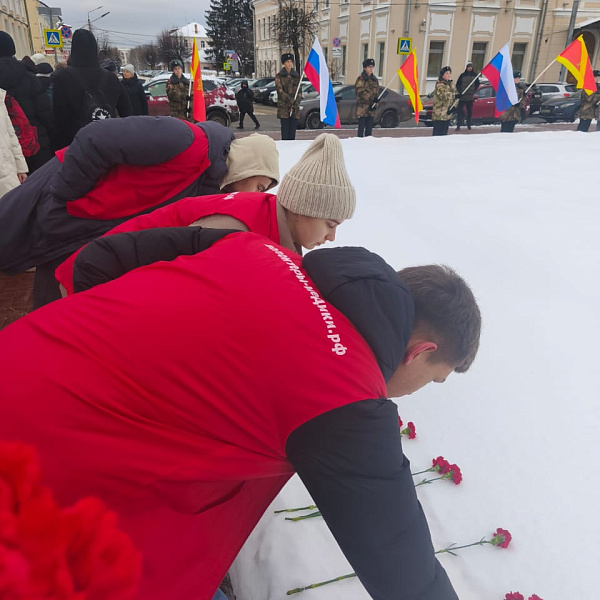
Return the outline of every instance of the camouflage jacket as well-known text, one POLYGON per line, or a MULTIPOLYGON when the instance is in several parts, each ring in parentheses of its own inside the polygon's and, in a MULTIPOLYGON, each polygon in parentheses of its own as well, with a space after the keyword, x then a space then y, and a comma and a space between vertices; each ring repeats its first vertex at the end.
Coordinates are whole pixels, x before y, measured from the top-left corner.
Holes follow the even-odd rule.
POLYGON ((379 86, 379 82, 376 76, 372 74, 368 76, 364 70, 356 80, 355 84, 356 96, 357 100, 356 111, 358 118, 370 116, 374 117, 376 110, 370 110, 370 107, 375 99, 379 96, 380 91, 379 86))
MULTIPOLYGON (((167 82, 166 90, 169 101, 171 116, 184 120, 189 120, 187 114, 187 98, 189 91, 189 80, 183 76, 179 79, 173 75, 167 82)), ((190 105, 190 115, 191 113, 191 103, 190 105)))
POLYGON ((521 86, 517 85, 516 88, 519 102, 511 107, 505 111, 499 116, 499 120, 505 122, 521 122, 521 109, 524 104, 524 91, 521 86))
POLYGON ((301 79, 299 74, 293 69, 289 72, 283 67, 280 72, 276 75, 275 81, 278 99, 278 103, 277 118, 282 119, 291 117, 298 118, 299 114, 299 106, 302 99, 302 88, 299 89, 295 101, 294 98, 301 79), (293 115, 289 113, 293 107, 293 115))
POLYGON ((580 119, 586 120, 595 118, 596 111, 596 107, 600 101, 600 91, 597 91, 589 95, 583 89, 581 95, 580 119))
POLYGON ((456 89, 454 83, 450 80, 437 79, 433 97, 432 121, 449 121, 453 115, 448 114, 448 109, 451 107, 455 100, 456 94, 456 89))

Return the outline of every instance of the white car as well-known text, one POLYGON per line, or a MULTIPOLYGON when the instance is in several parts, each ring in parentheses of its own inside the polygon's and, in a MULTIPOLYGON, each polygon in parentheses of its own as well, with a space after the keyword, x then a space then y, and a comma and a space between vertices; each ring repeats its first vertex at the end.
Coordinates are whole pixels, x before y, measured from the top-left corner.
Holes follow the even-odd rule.
POLYGON ((577 89, 576 85, 563 83, 539 83, 535 86, 541 91, 542 97, 542 103, 549 99, 566 98, 578 90, 577 89))

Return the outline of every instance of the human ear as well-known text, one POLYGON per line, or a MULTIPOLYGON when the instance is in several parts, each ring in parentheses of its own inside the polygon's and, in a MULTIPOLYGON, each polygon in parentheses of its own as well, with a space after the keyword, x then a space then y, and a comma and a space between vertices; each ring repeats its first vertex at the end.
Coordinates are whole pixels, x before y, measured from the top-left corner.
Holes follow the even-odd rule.
POLYGON ((423 353, 433 352, 437 350, 437 344, 433 342, 429 341, 417 341, 410 343, 404 355, 403 364, 407 365, 411 363, 423 353))

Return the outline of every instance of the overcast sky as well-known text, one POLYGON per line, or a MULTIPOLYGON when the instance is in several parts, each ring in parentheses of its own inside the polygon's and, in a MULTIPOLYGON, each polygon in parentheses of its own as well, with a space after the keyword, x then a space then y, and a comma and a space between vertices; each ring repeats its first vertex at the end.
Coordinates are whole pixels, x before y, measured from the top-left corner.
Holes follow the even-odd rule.
POLYGON ((97 0, 59 0, 55 3, 46 1, 47 5, 61 7, 64 22, 74 28, 79 28, 87 23, 88 11, 92 11, 89 15, 95 34, 103 30, 108 32, 112 44, 118 47, 131 47, 152 41, 162 29, 174 26, 180 27, 194 21, 205 25, 205 11, 210 7, 210 0, 176 0, 171 3, 165 0, 122 0, 118 2, 97 0), (107 16, 95 21, 93 20, 110 11, 107 16), (101 6, 101 10, 93 10, 101 6))

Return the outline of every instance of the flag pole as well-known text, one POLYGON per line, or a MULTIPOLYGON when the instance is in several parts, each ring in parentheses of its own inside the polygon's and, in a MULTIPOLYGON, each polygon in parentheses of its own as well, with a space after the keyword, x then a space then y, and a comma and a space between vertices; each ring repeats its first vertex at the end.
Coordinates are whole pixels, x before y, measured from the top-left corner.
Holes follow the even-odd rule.
MULTIPOLYGON (((459 93, 463 94, 468 90, 479 77, 479 75, 477 75, 477 77, 471 81, 464 91, 459 93)), ((456 98, 454 102, 449 109, 451 111, 456 107, 460 99, 456 98)))
POLYGON ((379 101, 381 97, 398 75, 397 70, 394 75, 380 94, 377 98, 377 101, 379 101))
POLYGON ((538 76, 529 86, 525 92, 525 96, 529 91, 550 67, 552 67, 555 61, 554 59, 538 76))

